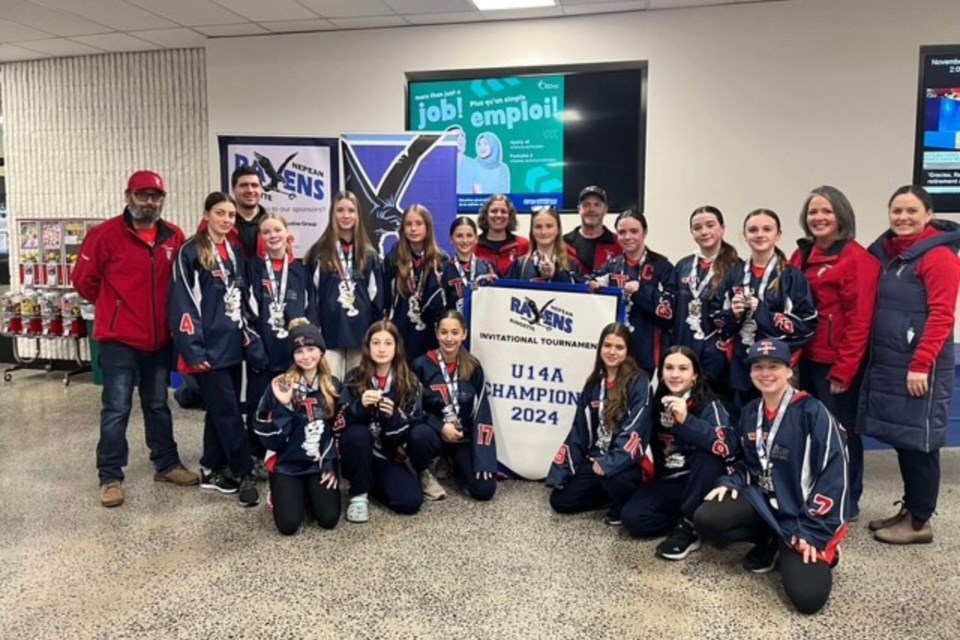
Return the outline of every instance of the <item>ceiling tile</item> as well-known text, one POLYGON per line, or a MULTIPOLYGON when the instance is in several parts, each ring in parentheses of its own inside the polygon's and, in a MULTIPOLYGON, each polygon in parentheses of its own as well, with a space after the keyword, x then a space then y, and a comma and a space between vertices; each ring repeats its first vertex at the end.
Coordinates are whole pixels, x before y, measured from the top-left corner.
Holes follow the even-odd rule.
POLYGON ((244 18, 208 0, 164 0, 160 3, 155 0, 125 0, 130 3, 139 6, 181 25, 188 26, 234 24, 246 22, 244 18))
POLYGON ((48 57, 44 54, 9 44, 0 44, 0 62, 9 62, 35 59, 48 57))
POLYGON ((266 2, 262 0, 213 0, 218 4, 231 11, 249 20, 257 22, 262 21, 282 21, 314 19, 318 16, 294 0, 270 0, 266 2))
POLYGON ((110 27, 119 31, 155 29, 174 27, 178 25, 136 6, 127 3, 121 0, 32 0, 36 3, 61 10, 110 27))
POLYGON ((323 31, 336 30, 337 27, 328 21, 320 19, 312 20, 290 21, 266 22, 260 22, 259 24, 271 32, 277 33, 304 32, 323 31))
MULTIPOLYGON (((564 7, 579 5, 598 5, 611 4, 611 0, 559 0, 558 4, 564 7)), ((645 4, 647 0, 641 0, 645 4)))
POLYGON ((19 46, 40 52, 55 56, 71 56, 104 53, 103 49, 87 45, 64 38, 38 40, 19 44, 19 46))
POLYGON ((403 15, 411 14, 432 13, 476 12, 476 6, 469 0, 383 0, 389 7, 397 13, 403 15))
POLYGON ((72 38, 73 40, 109 51, 113 52, 134 51, 158 49, 160 47, 154 43, 148 42, 124 33, 113 33, 109 34, 105 34, 86 36, 79 36, 72 38))
POLYGON ((205 35, 191 29, 184 28, 138 31, 129 32, 131 35, 168 48, 202 46, 206 39, 205 35))
POLYGON ((372 16, 368 17, 342 18, 334 18, 329 21, 341 29, 369 29, 387 27, 406 26, 410 24, 399 16, 372 16))
POLYGON ((21 40, 41 39, 50 37, 52 34, 5 20, 0 20, 0 42, 15 42, 21 40))
POLYGON ((259 25, 247 22, 242 24, 226 25, 196 26, 195 29, 209 36, 216 37, 255 35, 269 33, 268 31, 259 25))
POLYGON ((469 22, 482 21, 484 17, 477 11, 472 12, 440 13, 417 14, 406 15, 405 18, 409 23, 418 25, 460 23, 469 22))
POLYGON ((324 18, 343 18, 373 16, 386 16, 395 15, 394 11, 381 0, 297 0, 303 5, 314 11, 324 18))
POLYGON ((639 11, 647 9, 647 0, 627 0, 617 1, 603 0, 602 2, 598 2, 587 5, 581 4, 570 5, 565 2, 563 6, 563 11, 565 15, 579 15, 603 13, 616 12, 639 11))
POLYGON ((106 26, 57 9, 22 0, 0 0, 0 14, 8 18, 16 17, 16 23, 59 36, 72 36, 110 32, 114 30, 106 26))

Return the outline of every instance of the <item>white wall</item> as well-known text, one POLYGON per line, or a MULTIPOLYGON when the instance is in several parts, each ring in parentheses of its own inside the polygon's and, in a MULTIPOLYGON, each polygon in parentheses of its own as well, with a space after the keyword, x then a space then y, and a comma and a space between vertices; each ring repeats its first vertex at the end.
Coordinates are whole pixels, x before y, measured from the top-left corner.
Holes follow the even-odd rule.
MULTIPOLYGON (((10 63, 2 66, 2 92, 7 170, 6 189, 11 231, 21 218, 114 217, 123 211, 127 176, 138 168, 154 169, 166 178, 170 195, 164 203, 164 217, 184 227, 188 234, 195 228, 208 187, 205 173, 207 132, 204 52, 198 49, 111 54, 10 63)), ((70 360, 71 352, 67 341, 42 341, 42 356, 70 360)), ((19 246, 11 239, 11 275, 19 272, 19 246)), ((21 353, 32 356, 34 340, 19 340, 21 353)))
POLYGON ((919 45, 960 41, 960 2, 953 0, 791 0, 782 2, 510 22, 211 40, 207 48, 211 181, 217 182, 216 134, 233 133, 334 135, 344 132, 393 131, 404 128, 404 71, 577 63, 640 59, 649 61, 646 209, 651 224, 650 245, 676 259, 692 251, 685 224, 690 211, 700 204, 714 203, 727 213, 730 239, 743 248, 737 231, 745 213, 759 205, 775 209, 786 219, 783 247, 789 252, 798 233, 797 213, 809 188, 828 182, 844 190, 858 210, 859 238, 868 242, 886 228, 885 207, 889 192, 911 180, 919 45))

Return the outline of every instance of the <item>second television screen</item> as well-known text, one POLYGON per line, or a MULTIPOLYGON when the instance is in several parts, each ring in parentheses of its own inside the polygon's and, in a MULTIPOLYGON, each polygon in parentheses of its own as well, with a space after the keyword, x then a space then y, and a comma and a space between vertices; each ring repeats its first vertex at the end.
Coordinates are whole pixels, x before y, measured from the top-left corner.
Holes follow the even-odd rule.
POLYGON ((508 193, 519 212, 542 206, 553 206, 565 211, 577 208, 579 189, 594 184, 606 189, 610 211, 643 206, 643 86, 645 66, 638 64, 631 68, 550 70, 536 73, 490 74, 437 78, 435 74, 408 74, 407 129, 417 131, 449 131, 458 136, 458 210, 475 213, 492 193, 508 193))

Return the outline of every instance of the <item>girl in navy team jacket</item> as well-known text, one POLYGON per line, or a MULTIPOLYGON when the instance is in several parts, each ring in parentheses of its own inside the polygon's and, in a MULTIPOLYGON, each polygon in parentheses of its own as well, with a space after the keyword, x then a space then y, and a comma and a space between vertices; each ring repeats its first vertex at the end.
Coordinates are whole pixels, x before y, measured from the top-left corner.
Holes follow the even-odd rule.
POLYGON ((652 443, 655 465, 654 481, 634 493, 620 512, 624 527, 633 537, 651 537, 672 534, 656 548, 657 556, 671 560, 680 560, 700 547, 700 540, 692 524, 695 511, 734 458, 738 447, 739 436, 730 424, 729 417, 721 402, 713 396, 701 364, 690 348, 678 345, 668 348, 660 368, 662 377, 651 410, 645 415, 652 423, 652 443))
POLYGON ((563 240, 561 222, 557 210, 549 206, 535 212, 531 218, 530 247, 527 254, 517 257, 504 278, 537 282, 573 283, 582 282, 582 277, 578 263, 571 255, 571 251, 563 240))
POLYGON ((497 458, 492 417, 486 393, 484 374, 479 362, 462 346, 467 335, 465 319, 458 311, 448 310, 443 314, 437 327, 438 349, 431 351, 415 360, 412 368, 424 388, 423 404, 426 422, 413 427, 408 446, 411 461, 420 478, 425 499, 436 500, 445 498, 445 492, 428 469, 441 454, 452 458, 454 475, 459 485, 477 500, 490 500, 496 491, 497 458))
POLYGON ((733 394, 732 412, 736 420, 745 404, 758 395, 751 382, 746 357, 749 346, 765 338, 774 338, 784 341, 794 353, 798 352, 815 332, 817 325, 817 313, 806 277, 798 270, 788 264, 785 256, 776 245, 782 235, 780 220, 775 212, 764 209, 756 209, 747 215, 744 222, 744 237, 751 250, 750 261, 730 271, 724 286, 724 296, 721 308, 714 308, 711 312, 730 353, 730 383, 733 394))
POLYGON ((574 421, 569 434, 553 460, 545 484, 553 489, 550 498, 551 507, 558 513, 576 513, 610 506, 604 522, 610 525, 620 525, 621 508, 642 484, 652 479, 654 470, 653 456, 650 444, 650 421, 645 415, 649 410, 649 379, 632 358, 629 328, 624 325, 612 322, 601 331, 594 367, 581 393, 574 421))
POLYGON ((343 475, 350 483, 350 499, 346 517, 349 522, 367 522, 370 518, 368 493, 372 492, 383 505, 399 514, 414 514, 421 508, 423 497, 418 480, 406 463, 407 455, 405 449, 413 426, 423 421, 421 385, 408 366, 401 337, 395 325, 389 321, 377 321, 369 328, 363 342, 363 354, 359 366, 349 372, 344 388, 343 403, 347 408, 343 428, 339 433, 343 475))
POLYGON ((442 278, 448 308, 464 313, 464 299, 468 287, 494 281, 498 277, 493 267, 486 260, 478 259, 475 251, 477 246, 477 226, 470 217, 460 216, 453 221, 450 227, 450 239, 456 251, 456 255, 443 263, 442 278))
POLYGON ((384 280, 390 299, 388 316, 396 325, 402 337, 409 358, 413 360, 436 346, 435 330, 437 321, 447 306, 442 284, 441 268, 446 257, 436 244, 434 223, 429 210, 421 205, 414 204, 407 208, 402 217, 400 238, 385 259, 384 268, 384 280))
POLYGON ((648 249, 645 243, 648 229, 647 220, 642 213, 629 210, 618 215, 615 227, 623 254, 610 259, 602 268, 590 276, 589 284, 592 291, 604 286, 614 286, 622 288, 627 307, 627 324, 631 333, 632 353, 638 365, 651 377, 660 359, 661 349, 667 346, 673 322, 676 293, 673 266, 667 258, 648 249))
POLYGON ((709 205, 695 209, 689 219, 690 233, 698 248, 698 252, 680 260, 674 268, 674 284, 676 293, 675 314, 672 333, 672 344, 687 346, 697 355, 712 392, 728 406, 732 399, 729 387, 729 365, 726 351, 710 311, 723 305, 723 286, 728 274, 742 264, 735 248, 724 240, 725 224, 721 210, 709 205))
POLYGON ((174 341, 180 354, 180 372, 195 374, 206 408, 201 461, 201 488, 239 494, 241 505, 254 507, 260 499, 252 473, 253 465, 239 402, 245 343, 260 346, 258 358, 252 358, 253 368, 263 368, 266 364, 259 338, 247 329, 247 289, 245 281, 246 268, 241 247, 226 240, 234 225, 236 210, 233 198, 215 191, 206 197, 202 223, 197 233, 183 245, 178 256, 169 298, 170 324, 174 341))
POLYGON ((742 455, 731 475, 721 477, 693 518, 697 530, 705 541, 721 545, 747 541, 756 545, 743 560, 744 568, 755 573, 765 573, 775 568, 778 556, 783 584, 789 599, 801 613, 817 613, 827 601, 832 587, 831 569, 839 560, 839 545, 847 533, 846 519, 848 494, 846 448, 842 428, 819 400, 790 386, 792 354, 785 342, 766 338, 751 345, 747 358, 751 378, 762 395, 745 406, 740 423, 742 455))
POLYGON ((307 306, 307 317, 320 328, 328 348, 324 357, 333 374, 342 380, 347 371, 359 364, 364 335, 368 327, 383 316, 384 298, 382 276, 382 264, 359 219, 360 206, 357 197, 349 191, 341 191, 334 195, 331 215, 325 232, 310 248, 305 258, 305 265, 309 280, 309 300, 307 306))
POLYGON ((891 544, 929 543, 934 539, 930 520, 936 508, 940 484, 940 448, 945 445, 955 372, 953 332, 960 273, 960 226, 953 222, 934 219, 931 196, 919 186, 906 186, 895 191, 889 202, 889 229, 868 248, 882 265, 868 361, 861 391, 857 430, 896 448, 904 489, 900 510, 893 516, 868 523, 877 540, 891 544))
POLYGON ((305 505, 309 503, 319 526, 325 529, 334 529, 340 514, 340 494, 338 488, 338 458, 334 435, 335 424, 343 419, 338 401, 340 382, 330 375, 323 358, 325 347, 320 331, 303 317, 290 322, 288 345, 294 363, 287 372, 275 378, 258 405, 256 432, 267 450, 266 465, 269 474, 270 498, 275 525, 282 535, 294 535, 305 518, 305 505))
POLYGON ((800 223, 805 235, 791 259, 791 265, 802 271, 808 279, 819 320, 815 334, 804 347, 799 370, 800 387, 820 400, 840 422, 846 433, 849 458, 851 519, 858 518, 860 497, 863 489, 863 447, 861 439, 855 432, 857 406, 864 364, 866 360, 880 270, 880 263, 854 239, 856 226, 853 208, 842 192, 831 186, 820 186, 809 194, 800 212, 800 223))
POLYGON ((262 340, 268 364, 263 370, 248 369, 248 397, 247 428, 251 451, 261 466, 266 452, 259 438, 255 433, 257 404, 272 380, 290 367, 292 360, 287 342, 287 326, 292 319, 305 316, 307 285, 306 274, 302 264, 294 259, 290 250, 288 223, 281 214, 271 212, 264 215, 259 224, 261 243, 265 250, 264 254, 251 259, 247 264, 250 307, 252 311, 254 327, 262 340))
POLYGON ((518 222, 516 209, 509 197, 501 194, 493 194, 480 209, 477 224, 481 231, 476 248, 477 257, 485 260, 493 266, 497 274, 502 277, 506 275, 515 259, 528 253, 530 244, 528 240, 515 234, 518 222))

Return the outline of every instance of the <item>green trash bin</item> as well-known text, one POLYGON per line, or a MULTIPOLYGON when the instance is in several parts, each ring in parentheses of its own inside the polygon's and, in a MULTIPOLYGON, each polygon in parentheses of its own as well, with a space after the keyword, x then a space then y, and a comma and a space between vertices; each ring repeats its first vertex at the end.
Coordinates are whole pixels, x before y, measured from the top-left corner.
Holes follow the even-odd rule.
POLYGON ((94 384, 98 386, 103 386, 103 377, 99 359, 99 352, 100 350, 99 343, 93 339, 94 329, 94 320, 88 320, 87 325, 88 337, 92 371, 94 384))

